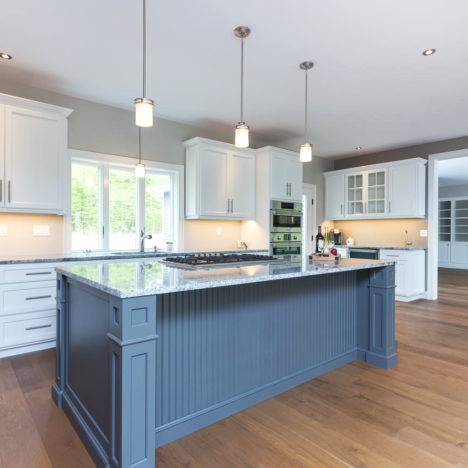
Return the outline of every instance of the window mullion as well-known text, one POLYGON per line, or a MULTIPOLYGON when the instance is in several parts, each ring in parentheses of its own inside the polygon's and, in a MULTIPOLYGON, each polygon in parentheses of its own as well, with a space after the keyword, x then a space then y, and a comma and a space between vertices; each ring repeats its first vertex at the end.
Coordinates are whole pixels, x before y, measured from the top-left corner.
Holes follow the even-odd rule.
POLYGON ((101 227, 100 225, 102 244, 102 248, 107 251, 111 248, 109 247, 110 229, 109 202, 109 166, 105 164, 101 166, 102 176, 101 178, 102 182, 101 186, 102 196, 102 201, 100 205, 100 213, 101 227))

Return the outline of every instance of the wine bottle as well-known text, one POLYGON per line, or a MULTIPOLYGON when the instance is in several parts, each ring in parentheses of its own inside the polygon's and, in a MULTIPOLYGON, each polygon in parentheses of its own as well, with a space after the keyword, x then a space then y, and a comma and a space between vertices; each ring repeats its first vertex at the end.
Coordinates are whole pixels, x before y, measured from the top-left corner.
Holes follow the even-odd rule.
POLYGON ((321 252, 323 250, 324 244, 324 240, 323 236, 321 232, 321 226, 318 226, 318 232, 316 238, 316 250, 317 252, 321 252))

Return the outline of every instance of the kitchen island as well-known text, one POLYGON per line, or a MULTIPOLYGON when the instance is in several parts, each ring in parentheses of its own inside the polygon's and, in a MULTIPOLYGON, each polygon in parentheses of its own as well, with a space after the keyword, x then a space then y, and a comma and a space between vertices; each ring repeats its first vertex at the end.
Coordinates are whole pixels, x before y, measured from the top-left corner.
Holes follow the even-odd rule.
POLYGON ((341 259, 340 264, 318 265, 305 258, 300 262, 280 261, 262 264, 194 269, 184 269, 141 260, 123 263, 79 265, 58 269, 57 328, 57 373, 52 395, 58 406, 64 409, 97 465, 122 468, 155 466, 155 448, 163 445, 352 361, 358 359, 386 368, 394 366, 398 360, 394 335, 394 303, 395 271, 393 262, 375 260, 341 259))

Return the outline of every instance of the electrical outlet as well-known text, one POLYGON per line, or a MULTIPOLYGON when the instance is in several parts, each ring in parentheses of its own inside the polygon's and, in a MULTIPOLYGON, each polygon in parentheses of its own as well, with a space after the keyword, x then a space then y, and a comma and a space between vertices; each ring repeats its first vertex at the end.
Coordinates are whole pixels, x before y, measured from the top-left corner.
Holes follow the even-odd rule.
POLYGON ((48 225, 34 225, 33 228, 33 236, 50 236, 50 226, 48 225))
POLYGON ((428 237, 428 231, 426 230, 420 230, 420 237, 428 237))
POLYGON ((8 225, 0 225, 0 236, 8 236, 8 225))
POLYGON ((219 227, 217 229, 217 235, 220 236, 222 235, 222 229, 223 228, 219 227))

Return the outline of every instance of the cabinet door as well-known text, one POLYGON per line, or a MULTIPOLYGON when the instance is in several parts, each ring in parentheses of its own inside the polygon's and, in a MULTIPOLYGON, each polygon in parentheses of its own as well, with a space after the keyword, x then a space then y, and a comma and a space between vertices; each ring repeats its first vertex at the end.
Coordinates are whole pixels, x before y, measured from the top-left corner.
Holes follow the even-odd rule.
POLYGON ((231 199, 231 217, 238 218, 247 219, 255 217, 255 159, 253 154, 244 154, 241 152, 233 152, 229 155, 228 172, 228 177, 229 193, 228 198, 231 199))
POLYGON ((288 160, 282 155, 273 153, 271 157, 271 198, 274 199, 286 200, 290 198, 288 194, 289 193, 288 184, 288 160))
POLYGON ((367 172, 366 183, 366 198, 365 213, 372 217, 377 217, 385 215, 387 210, 386 208, 387 196, 387 172, 386 168, 381 170, 371 171, 367 172))
POLYGON ((344 218, 345 179, 343 174, 334 174, 325 176, 325 218, 331 220, 344 218))
POLYGON ((452 242, 450 252, 451 259, 451 263, 455 265, 468 266, 468 242, 452 242))
POLYGON ((199 159, 200 158, 199 170, 200 184, 199 188, 200 192, 200 215, 210 217, 228 217, 228 189, 227 184, 228 162, 228 153, 226 150, 209 147, 205 147, 200 149, 199 159))
POLYGON ((364 214, 365 201, 364 198, 364 189, 365 173, 346 174, 346 215, 350 217, 362 217, 364 214))
POLYGON ((438 256, 438 260, 439 264, 445 264, 450 263, 450 246, 451 246, 450 242, 439 242, 438 256))
POLYGON ((395 265, 395 286, 396 284, 395 293, 396 295, 405 296, 409 296, 408 287, 408 282, 407 273, 408 261, 396 260, 395 265))
POLYGON ((64 176, 62 171, 65 155, 65 118, 43 111, 38 111, 7 105, 5 109, 5 159, 6 207, 25 209, 59 211, 63 210, 63 195, 61 191, 64 176))
POLYGON ((389 167, 389 191, 388 216, 393 218, 402 217, 416 217, 425 215, 424 208, 421 213, 420 205, 425 206, 425 180, 421 181, 420 166, 415 164, 404 164, 389 167))
POLYGON ((294 161, 289 158, 287 168, 287 182, 290 184, 289 189, 289 199, 300 202, 302 201, 303 187, 303 169, 301 161, 294 161))
POLYGON ((5 185, 4 181, 5 153, 5 123, 4 119, 5 113, 5 105, 0 104, 0 207, 5 207, 5 185))

